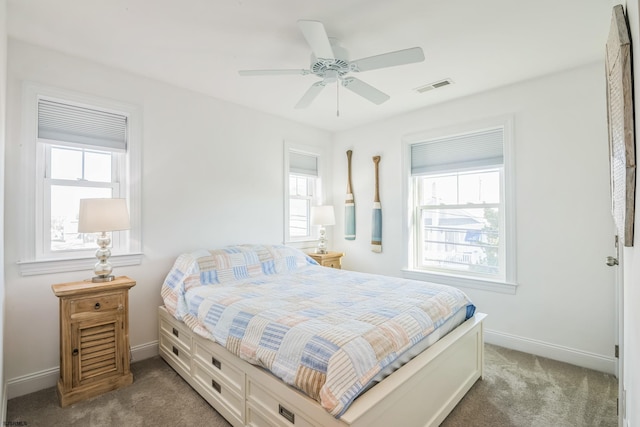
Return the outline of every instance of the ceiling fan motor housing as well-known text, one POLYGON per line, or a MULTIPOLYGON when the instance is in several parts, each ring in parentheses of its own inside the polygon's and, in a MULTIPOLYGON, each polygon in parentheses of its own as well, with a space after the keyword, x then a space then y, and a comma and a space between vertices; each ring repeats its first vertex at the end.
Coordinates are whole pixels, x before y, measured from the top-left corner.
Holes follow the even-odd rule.
POLYGON ((322 78, 330 79, 332 81, 347 74, 351 70, 350 67, 348 51, 338 44, 337 40, 333 38, 330 38, 331 46, 334 54, 334 58, 316 58, 314 54, 311 54, 311 62, 310 69, 312 73, 322 78))

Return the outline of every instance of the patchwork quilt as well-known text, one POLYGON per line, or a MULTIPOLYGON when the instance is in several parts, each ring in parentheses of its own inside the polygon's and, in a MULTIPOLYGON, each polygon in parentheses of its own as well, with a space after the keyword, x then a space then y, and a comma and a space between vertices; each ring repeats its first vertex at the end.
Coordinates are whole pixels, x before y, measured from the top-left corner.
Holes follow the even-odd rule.
POLYGON ((164 282, 161 293, 168 311, 200 335, 215 341, 240 358, 267 369, 286 383, 295 387, 317 401, 334 416, 339 416, 379 373, 393 363, 413 346, 432 334, 449 319, 457 315, 462 321, 474 315, 475 307, 463 292, 455 288, 410 280, 321 267, 315 261, 299 250, 281 245, 239 245, 210 251, 202 250, 180 256, 164 282))

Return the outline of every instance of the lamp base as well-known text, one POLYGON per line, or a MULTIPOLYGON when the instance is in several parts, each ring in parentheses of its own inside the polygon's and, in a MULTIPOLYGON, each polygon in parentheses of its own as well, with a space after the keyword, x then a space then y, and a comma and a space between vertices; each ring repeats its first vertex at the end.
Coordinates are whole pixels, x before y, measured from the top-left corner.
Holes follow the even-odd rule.
POLYGON ((95 283, 108 282, 113 281, 115 278, 115 276, 111 275, 107 276, 96 276, 92 277, 91 281, 95 283))
POLYGON ((317 248, 315 252, 318 254, 325 254, 328 252, 326 242, 327 242, 326 235, 326 231, 325 227, 321 225, 319 231, 319 243, 317 248))

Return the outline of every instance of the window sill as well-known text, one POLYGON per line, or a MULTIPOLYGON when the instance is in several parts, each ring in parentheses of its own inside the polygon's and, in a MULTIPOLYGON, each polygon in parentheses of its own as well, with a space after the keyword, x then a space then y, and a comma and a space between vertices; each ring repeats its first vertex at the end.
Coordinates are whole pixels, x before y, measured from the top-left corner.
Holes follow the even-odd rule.
POLYGON ((317 248, 318 244, 318 240, 316 239, 307 239, 305 240, 292 240, 284 242, 285 245, 288 246, 296 248, 305 251, 303 250, 313 249, 317 248))
MULTIPOLYGON (((56 273, 86 270, 92 271, 94 266, 97 261, 95 257, 86 258, 66 259, 52 259, 32 261, 20 261, 17 263, 22 276, 27 276, 56 273)), ((136 265, 140 265, 142 260, 142 253, 131 253, 133 254, 112 255, 109 260, 113 267, 119 267, 136 265)))
POLYGON ((450 286, 468 288, 488 291, 506 294, 515 294, 518 286, 516 283, 512 283, 500 281, 451 275, 443 274, 439 274, 416 270, 404 269, 402 271, 403 277, 411 279, 431 282, 450 286))

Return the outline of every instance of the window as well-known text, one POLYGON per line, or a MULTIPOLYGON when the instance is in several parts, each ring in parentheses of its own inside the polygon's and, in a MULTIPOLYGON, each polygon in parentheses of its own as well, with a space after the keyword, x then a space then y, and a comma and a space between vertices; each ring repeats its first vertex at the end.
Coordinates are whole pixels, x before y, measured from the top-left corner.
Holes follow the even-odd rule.
POLYGON ((287 144, 285 148, 286 179, 285 198, 286 202, 285 211, 285 242, 292 242, 309 241, 315 239, 310 220, 311 207, 318 204, 321 200, 320 193, 320 172, 319 163, 320 155, 312 148, 294 147, 287 144))
POLYGON ((510 152, 508 122, 490 127, 411 141, 408 145, 409 161, 409 214, 408 263, 410 272, 425 273, 429 279, 449 277, 464 277, 466 282, 511 283, 514 278, 512 202, 510 195, 510 182, 505 152, 510 152))
POLYGON ((308 238, 311 236, 310 217, 310 210, 313 203, 313 198, 315 191, 316 177, 302 176, 291 173, 289 176, 289 184, 290 188, 289 197, 289 236, 292 240, 308 238))
POLYGON ((23 275, 89 269, 95 262, 95 235, 77 233, 79 206, 79 200, 83 198, 124 198, 128 201, 131 220, 131 230, 112 234, 111 261, 114 266, 138 264, 140 260, 140 194, 139 190, 140 158, 139 111, 133 107, 43 87, 28 85, 25 89, 26 99, 25 126, 25 164, 29 166, 25 172, 24 231, 22 258, 19 264, 23 275))
MULTIPOLYGON (((45 196, 43 200, 43 230, 50 230, 50 233, 43 233, 43 254, 50 257, 63 252, 89 249, 94 250, 96 246, 94 234, 81 234, 77 232, 78 224, 79 200, 85 198, 118 198, 120 194, 117 165, 120 155, 106 151, 99 151, 45 144, 45 176, 43 182, 43 189, 45 196)), ((120 233, 114 233, 111 251, 117 252, 120 245, 120 233)))

